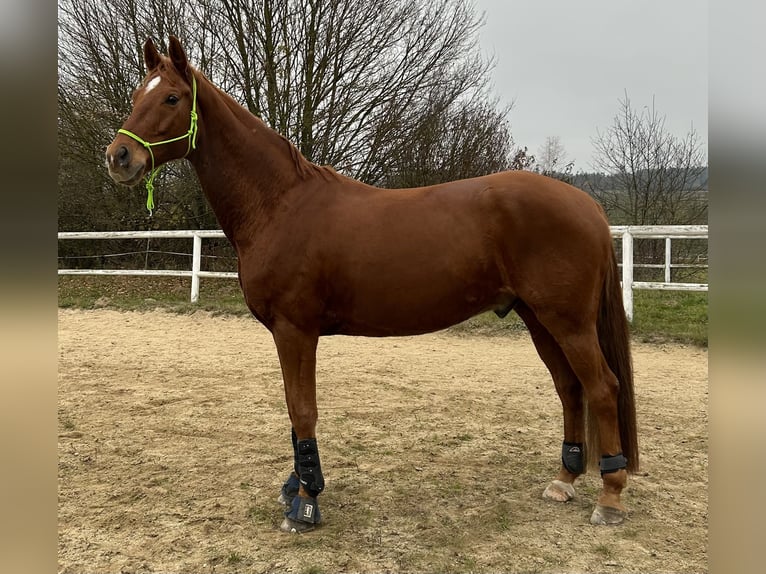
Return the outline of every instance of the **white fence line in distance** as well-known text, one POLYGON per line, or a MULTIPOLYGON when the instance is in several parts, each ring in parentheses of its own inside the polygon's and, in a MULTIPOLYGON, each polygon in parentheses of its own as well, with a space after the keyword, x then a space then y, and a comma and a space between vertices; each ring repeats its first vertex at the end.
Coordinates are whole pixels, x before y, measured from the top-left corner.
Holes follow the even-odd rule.
MULTIPOLYGON (((634 289, 697 291, 708 291, 708 283, 687 283, 671 281, 671 269, 685 267, 706 267, 706 264, 671 264, 671 241, 687 239, 708 239, 708 225, 696 225, 694 226, 611 226, 611 234, 622 241, 622 284, 623 300, 627 317, 632 321, 633 317, 633 293, 634 289), (634 264, 633 243, 634 238, 644 238, 665 239, 665 260, 663 264, 634 264), (664 268, 664 280, 660 282, 640 282, 632 280, 635 267, 664 268)), ((58 275, 103 275, 170 276, 191 277, 191 301, 196 303, 199 299, 200 277, 236 278, 238 274, 234 272, 210 272, 201 270, 202 240, 206 238, 221 238, 226 237, 221 230, 164 230, 160 231, 67 232, 58 232, 58 240, 134 239, 188 238, 193 240, 192 263, 192 270, 88 269, 58 269, 58 275)))

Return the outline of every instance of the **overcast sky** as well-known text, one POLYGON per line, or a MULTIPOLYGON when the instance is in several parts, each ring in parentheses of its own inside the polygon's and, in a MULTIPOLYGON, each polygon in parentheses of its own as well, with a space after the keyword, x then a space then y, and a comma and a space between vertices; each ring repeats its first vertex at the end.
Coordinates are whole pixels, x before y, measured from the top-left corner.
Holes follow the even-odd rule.
POLYGON ((569 159, 575 160, 575 170, 591 171, 593 150, 591 138, 611 125, 626 91, 634 109, 652 105, 666 118, 666 130, 681 138, 693 126, 707 146, 708 66, 708 2, 696 0, 588 0, 581 2, 570 0, 475 0, 476 10, 486 14, 486 22, 479 35, 483 53, 495 56, 496 66, 493 72, 494 90, 503 103, 515 103, 510 115, 511 129, 516 145, 527 146, 535 156, 547 136, 559 136, 569 159))

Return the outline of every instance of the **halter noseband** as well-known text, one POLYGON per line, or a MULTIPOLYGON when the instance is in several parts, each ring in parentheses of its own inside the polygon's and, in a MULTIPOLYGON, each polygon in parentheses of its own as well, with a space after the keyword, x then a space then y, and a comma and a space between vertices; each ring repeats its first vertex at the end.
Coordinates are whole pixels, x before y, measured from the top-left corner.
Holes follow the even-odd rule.
POLYGON ((147 149, 150 155, 152 163, 152 168, 146 179, 147 199, 146 205, 151 215, 154 208, 153 194, 154 188, 153 181, 159 171, 163 166, 155 167, 155 162, 152 147, 175 142, 188 138, 188 143, 187 150, 183 157, 184 158, 189 154, 191 150, 196 149, 197 125, 198 116, 196 111, 197 97, 197 93, 196 78, 192 74, 193 102, 190 114, 190 128, 186 133, 178 137, 162 141, 150 143, 146 141, 137 135, 123 128, 119 129, 118 133, 126 135, 137 141, 147 149))

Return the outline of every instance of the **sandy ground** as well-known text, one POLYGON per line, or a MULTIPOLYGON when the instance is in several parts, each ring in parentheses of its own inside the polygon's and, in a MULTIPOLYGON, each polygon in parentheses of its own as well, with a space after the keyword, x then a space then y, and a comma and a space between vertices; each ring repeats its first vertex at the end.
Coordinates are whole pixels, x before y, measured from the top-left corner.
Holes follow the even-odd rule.
POLYGON ((59 573, 218 572, 500 572, 707 572, 707 351, 678 345, 633 345, 643 470, 631 478, 623 499, 631 514, 619 527, 594 527, 587 523, 599 488, 598 473, 588 473, 578 481, 578 497, 565 505, 542 500, 541 492, 557 471, 561 437, 560 405, 549 377, 527 336, 487 337, 440 333, 408 338, 373 339, 338 337, 321 339, 318 353, 319 441, 327 487, 320 500, 325 523, 313 533, 288 536, 277 531, 283 513, 275 498, 292 465, 288 423, 277 356, 269 333, 251 318, 130 312, 59 310, 59 573))

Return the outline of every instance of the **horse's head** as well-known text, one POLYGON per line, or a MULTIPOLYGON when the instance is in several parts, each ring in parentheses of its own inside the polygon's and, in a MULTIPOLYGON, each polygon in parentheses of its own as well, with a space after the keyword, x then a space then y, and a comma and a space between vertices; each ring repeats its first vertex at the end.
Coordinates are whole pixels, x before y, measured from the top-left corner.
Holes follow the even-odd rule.
POLYGON ((184 157, 191 151, 196 143, 196 82, 184 51, 176 37, 170 36, 169 57, 161 56, 150 37, 144 45, 144 58, 148 72, 142 84, 133 93, 133 108, 131 114, 106 150, 106 164, 110 175, 115 182, 130 186, 137 184, 148 173, 150 182, 157 168, 166 162, 184 157))

